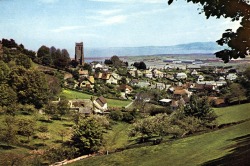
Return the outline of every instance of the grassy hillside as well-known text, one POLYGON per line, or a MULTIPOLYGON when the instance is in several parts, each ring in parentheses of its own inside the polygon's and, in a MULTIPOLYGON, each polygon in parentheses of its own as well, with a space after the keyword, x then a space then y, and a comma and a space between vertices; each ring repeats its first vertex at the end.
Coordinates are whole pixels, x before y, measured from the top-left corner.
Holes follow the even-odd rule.
POLYGON ((136 165, 134 166, 141 165, 149 166, 156 165, 181 165, 185 164, 187 166, 199 165, 206 162, 223 156, 229 154, 230 150, 234 151, 233 147, 236 143, 233 139, 244 136, 250 134, 250 121, 244 123, 221 130, 196 136, 189 137, 172 142, 153 146, 149 146, 140 148, 132 149, 105 156, 100 156, 80 161, 80 162, 72 164, 72 166, 78 166, 82 165, 87 166, 92 166, 96 165, 100 166, 121 165, 136 165))
POLYGON ((106 144, 103 150, 106 151, 106 150, 111 151, 113 151, 120 148, 123 148, 129 144, 129 139, 128 135, 129 129, 130 124, 126 123, 125 123, 120 122, 112 126, 112 130, 110 130, 106 133, 104 135, 104 139, 106 143, 106 144))
MULTIPOLYGON (((68 99, 90 99, 92 95, 91 95, 84 93, 64 89, 62 93, 61 92, 61 96, 66 97, 68 99)), ((126 100, 119 100, 111 99, 107 99, 108 105, 110 107, 124 107, 130 103, 132 101, 126 100)))
MULTIPOLYGON (((241 165, 247 157, 250 157, 248 150, 250 145, 250 121, 246 122, 219 130, 203 134, 189 137, 158 145, 141 147, 142 148, 131 149, 116 153, 104 156, 99 156, 87 159, 71 164, 73 166, 78 166, 82 165, 87 166, 92 166, 99 165, 97 166, 124 165, 142 165, 146 166, 159 165, 191 165, 189 166, 205 164, 206 165, 217 165, 228 162, 233 162, 237 165, 241 165)), ((241 105, 216 109, 216 113, 218 116, 218 124, 225 124, 233 122, 236 122, 250 118, 250 104, 241 105)))
POLYGON ((225 124, 229 123, 236 122, 250 118, 250 104, 243 104, 241 105, 237 105, 229 107, 220 108, 216 108, 215 111, 218 116, 217 120, 218 122, 218 124, 225 124))

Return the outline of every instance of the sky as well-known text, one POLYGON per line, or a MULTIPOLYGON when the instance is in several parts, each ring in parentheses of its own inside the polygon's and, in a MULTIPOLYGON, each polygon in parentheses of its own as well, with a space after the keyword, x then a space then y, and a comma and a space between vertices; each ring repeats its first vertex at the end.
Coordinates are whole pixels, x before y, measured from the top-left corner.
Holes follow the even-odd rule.
POLYGON ((214 18, 206 19, 205 14, 200 14, 199 5, 188 3, 184 0, 178 0, 169 6, 166 0, 0 0, 0 5, 1 9, 0 16, 0 38, 14 39, 18 44, 22 43, 27 48, 36 51, 40 46, 45 45, 49 47, 54 46, 57 48, 66 48, 72 55, 74 48, 75 42, 84 42, 84 46, 89 48, 104 47, 125 47, 148 46, 165 46, 196 42, 205 42, 218 40, 226 29, 237 29, 239 23, 230 21, 230 19, 218 19, 214 18))

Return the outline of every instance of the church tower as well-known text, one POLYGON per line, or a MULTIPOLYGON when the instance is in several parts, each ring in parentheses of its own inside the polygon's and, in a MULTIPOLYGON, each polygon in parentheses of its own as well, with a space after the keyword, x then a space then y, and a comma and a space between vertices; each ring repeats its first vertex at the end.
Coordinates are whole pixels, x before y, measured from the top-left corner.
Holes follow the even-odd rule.
POLYGON ((83 65, 84 63, 84 49, 83 42, 79 42, 81 43, 75 43, 75 59, 78 63, 79 62, 80 65, 83 65))

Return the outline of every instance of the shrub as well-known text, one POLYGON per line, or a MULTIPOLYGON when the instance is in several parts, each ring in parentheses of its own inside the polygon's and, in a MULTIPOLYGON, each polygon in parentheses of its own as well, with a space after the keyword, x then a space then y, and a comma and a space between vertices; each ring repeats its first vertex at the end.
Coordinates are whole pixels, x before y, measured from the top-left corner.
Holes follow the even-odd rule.
POLYGON ((109 115, 111 119, 117 121, 121 121, 123 119, 123 115, 122 111, 118 110, 113 110, 115 111, 111 111, 109 115))

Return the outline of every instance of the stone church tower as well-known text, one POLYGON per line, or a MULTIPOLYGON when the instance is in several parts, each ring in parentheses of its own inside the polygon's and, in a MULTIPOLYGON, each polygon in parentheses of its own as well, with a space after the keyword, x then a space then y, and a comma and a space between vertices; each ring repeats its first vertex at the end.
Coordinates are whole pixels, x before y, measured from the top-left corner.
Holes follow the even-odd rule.
POLYGON ((81 43, 75 43, 75 59, 78 63, 79 62, 80 65, 83 65, 84 63, 84 49, 83 42, 79 42, 81 43))

